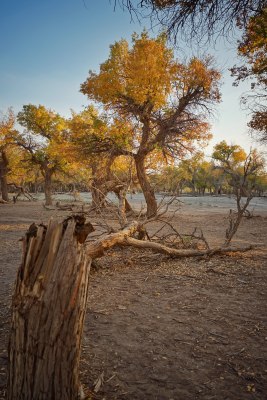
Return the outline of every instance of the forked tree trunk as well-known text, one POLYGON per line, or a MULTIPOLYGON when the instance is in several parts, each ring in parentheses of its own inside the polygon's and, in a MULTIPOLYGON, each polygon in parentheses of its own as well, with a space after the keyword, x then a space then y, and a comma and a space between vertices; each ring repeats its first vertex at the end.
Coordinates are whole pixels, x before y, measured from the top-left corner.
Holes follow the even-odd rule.
POLYGON ((236 188, 236 194, 237 210, 236 214, 233 210, 230 209, 229 218, 229 225, 226 231, 226 235, 225 246, 229 246, 230 243, 232 239, 236 233, 246 211, 249 204, 253 197, 253 193, 247 193, 247 197, 245 203, 243 204, 241 203, 242 199, 243 190, 241 190, 245 188, 236 188))
POLYGON ((106 206, 107 203, 106 200, 107 191, 105 189, 104 184, 106 180, 108 180, 110 172, 110 168, 112 163, 112 158, 106 163, 108 164, 98 164, 95 160, 91 165, 93 178, 91 186, 92 202, 92 206, 96 208, 96 210, 100 210, 101 208, 106 206))
POLYGON ((94 207, 98 210, 106 206, 107 202, 106 201, 106 194, 104 193, 104 189, 98 182, 94 180, 92 186, 91 185, 92 202, 92 206, 94 207))
MULTIPOLYGON (((126 193, 125 192, 124 199, 124 212, 128 213, 129 212, 133 212, 133 210, 131 205, 127 199, 126 197, 126 193)), ((120 202, 121 196, 121 194, 119 189, 115 188, 114 187, 113 191, 115 195, 116 195, 120 202)))
POLYGON ((61 223, 50 221, 47 229, 42 226, 37 227, 33 224, 24 239, 24 254, 22 264, 18 272, 12 307, 12 327, 9 348, 8 400, 73 400, 80 399, 81 387, 79 379, 79 363, 81 348, 81 342, 88 292, 88 282, 91 258, 85 255, 85 251, 82 243, 89 232, 83 233, 83 225, 77 225, 73 218, 61 223))
POLYGON ((135 155, 135 162, 138 180, 142 189, 145 199, 147 207, 147 214, 148 218, 155 216, 157 213, 157 203, 154 191, 147 177, 145 167, 145 158, 142 156, 137 155, 136 157, 135 155))
POLYGON ((122 188, 117 194, 119 200, 118 215, 119 221, 122 228, 123 228, 127 225, 126 208, 126 189, 124 188, 122 188))

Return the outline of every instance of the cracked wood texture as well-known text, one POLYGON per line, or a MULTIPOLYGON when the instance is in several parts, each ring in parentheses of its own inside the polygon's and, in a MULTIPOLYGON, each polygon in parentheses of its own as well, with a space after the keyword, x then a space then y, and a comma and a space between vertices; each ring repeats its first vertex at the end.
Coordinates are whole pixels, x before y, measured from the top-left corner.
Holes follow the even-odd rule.
POLYGON ((84 247, 77 233, 77 224, 74 218, 63 222, 50 221, 48 227, 31 225, 30 229, 23 240, 23 258, 21 266, 18 272, 12 306, 12 325, 9 348, 8 400, 75 400, 81 398, 82 392, 79 377, 79 364, 81 348, 81 341, 88 294, 88 287, 91 258, 85 255, 84 247))

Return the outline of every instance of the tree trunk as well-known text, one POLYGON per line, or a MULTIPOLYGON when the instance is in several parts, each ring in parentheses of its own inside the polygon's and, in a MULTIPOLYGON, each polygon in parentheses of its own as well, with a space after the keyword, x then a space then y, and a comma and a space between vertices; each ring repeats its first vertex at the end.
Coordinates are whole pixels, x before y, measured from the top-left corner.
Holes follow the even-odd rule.
POLYGON ((236 233, 243 217, 244 216, 248 206, 253 197, 253 193, 247 194, 247 196, 246 200, 244 204, 241 203, 242 199, 242 191, 243 193, 242 186, 241 188, 237 188, 236 193, 237 210, 236 214, 233 210, 230 209, 229 218, 229 225, 226 231, 226 239, 224 245, 228 247, 232 239, 236 233))
POLYGON ((0 180, 1 186, 1 192, 2 198, 3 200, 8 202, 9 200, 8 192, 8 188, 6 176, 1 176, 0 180))
POLYGON ((44 187, 45 197, 45 205, 48 206, 52 205, 52 171, 48 169, 46 169, 45 172, 45 183, 44 187))
POLYGON ((104 193, 104 189, 99 183, 97 180, 93 180, 93 182, 91 186, 92 202, 92 206, 95 207, 97 208, 95 209, 99 209, 105 206, 106 204, 106 193, 104 193))
POLYGON ((1 192, 2 198, 3 200, 8 202, 9 201, 8 192, 7 178, 8 166, 8 160, 6 154, 4 150, 1 151, 0 164, 0 176, 1 192))
POLYGON ((124 188, 122 188, 118 193, 117 195, 119 200, 119 203, 118 216, 121 227, 123 228, 127 225, 126 208, 126 189, 124 188))
POLYGON ((127 213, 128 212, 132 212, 133 210, 131 205, 125 196, 125 212, 127 213))
POLYGON ((91 166, 93 178, 91 186, 92 202, 92 206, 96 208, 98 210, 106 205, 106 193, 107 195, 105 188, 104 189, 103 184, 105 181, 105 175, 104 173, 106 172, 104 167, 100 169, 99 170, 99 166, 97 162, 92 162, 91 166))
POLYGON ((12 325, 9 348, 8 400, 76 400, 81 398, 81 387, 79 379, 79 363, 81 348, 81 340, 88 294, 88 282, 91 258, 85 255, 83 243, 88 233, 83 237, 81 226, 72 219, 60 223, 51 220, 47 228, 32 224, 23 241, 24 253, 22 264, 18 272, 15 290, 12 305, 12 325))
POLYGON ((138 179, 144 195, 146 201, 147 207, 147 215, 149 218, 155 216, 157 213, 157 203, 154 191, 152 187, 151 186, 146 174, 145 165, 145 157, 143 156, 136 155, 134 159, 135 159, 135 162, 137 174, 138 179))
MULTIPOLYGON (((124 208, 125 206, 124 210, 126 213, 129 212, 133 212, 133 210, 131 204, 129 202, 126 197, 126 192, 124 195, 124 208)), ((119 200, 120 200, 121 196, 120 190, 119 189, 115 187, 114 189, 113 187, 113 191, 115 195, 116 195, 119 200)))

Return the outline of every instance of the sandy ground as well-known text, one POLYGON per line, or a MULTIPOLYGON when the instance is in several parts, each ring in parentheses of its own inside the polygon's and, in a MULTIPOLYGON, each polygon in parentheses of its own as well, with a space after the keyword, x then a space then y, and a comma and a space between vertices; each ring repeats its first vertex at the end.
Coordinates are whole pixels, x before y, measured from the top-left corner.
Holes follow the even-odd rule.
MULTIPOLYGON (((165 256, 128 248, 110 251, 108 255, 97 261, 97 267, 92 271, 90 284, 91 288, 84 334, 81 368, 81 379, 87 392, 91 391, 94 399, 169 400, 214 399, 218 400, 267 399, 267 314, 266 310, 267 288, 267 207, 253 208, 254 218, 244 219, 233 244, 263 243, 265 247, 245 253, 237 253, 209 258, 173 260, 165 256), (98 391, 93 392, 98 379, 102 382, 98 391)), ((21 201, 16 204, 0 205, 0 399, 5 399, 5 393, 10 309, 12 290, 21 255, 19 239, 32 222, 47 222, 50 216, 63 216, 69 213, 55 210, 46 211, 39 202, 30 203, 21 201)), ((227 207, 198 201, 185 202, 172 220, 181 233, 190 233, 196 227, 201 227, 211 246, 222 244, 227 223, 227 207)), ((156 222, 151 230, 158 229, 156 222)))

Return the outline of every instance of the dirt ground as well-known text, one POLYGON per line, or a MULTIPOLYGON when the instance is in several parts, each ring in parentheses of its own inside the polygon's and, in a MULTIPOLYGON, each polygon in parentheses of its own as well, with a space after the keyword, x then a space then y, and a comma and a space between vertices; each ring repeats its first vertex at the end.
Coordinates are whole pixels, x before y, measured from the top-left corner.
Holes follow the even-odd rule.
MULTIPOLYGON (((110 251, 108 255, 98 260, 97 265, 92 271, 90 284, 91 288, 84 334, 81 368, 81 377, 85 390, 93 393, 90 398, 108 400, 176 400, 211 399, 222 400, 267 399, 267 312, 266 308, 267 290, 267 209, 255 213, 254 218, 244 219, 233 244, 263 243, 265 247, 244 253, 233 253, 209 258, 171 259, 165 256, 128 248, 110 251)), ((43 209, 40 202, 30 203, 21 201, 16 204, 0 205, 0 399, 5 399, 7 357, 11 296, 17 269, 20 262, 21 252, 19 240, 32 222, 47 222, 51 215, 63 216, 69 213, 43 209)), ((181 233, 189 233, 196 227, 201 227, 211 246, 222 244, 227 224, 226 211, 218 208, 211 209, 202 205, 201 212, 195 207, 183 206, 173 221, 181 233)))

